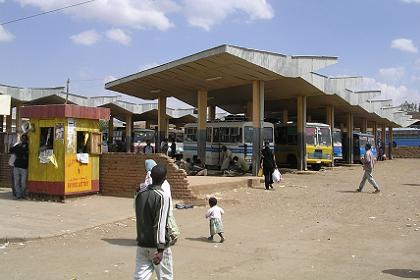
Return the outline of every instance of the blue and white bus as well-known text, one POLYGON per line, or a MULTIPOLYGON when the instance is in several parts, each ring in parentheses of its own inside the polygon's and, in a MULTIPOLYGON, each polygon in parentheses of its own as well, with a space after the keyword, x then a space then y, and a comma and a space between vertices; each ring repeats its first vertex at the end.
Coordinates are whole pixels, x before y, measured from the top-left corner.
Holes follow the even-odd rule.
POLYGON ((334 128, 333 131, 333 155, 334 161, 338 161, 343 160, 343 153, 342 136, 342 132, 340 129, 336 128, 334 128))
POLYGON ((360 162, 361 157, 363 157, 365 153, 365 145, 368 143, 372 144, 371 145, 371 150, 374 157, 375 159, 377 156, 377 152, 374 137, 374 135, 370 134, 357 132, 353 132, 353 158, 354 162, 360 162))
MULTIPOLYGON (((252 122, 240 121, 221 121, 219 122, 211 122, 207 123, 206 142, 206 157, 205 159, 206 165, 213 166, 220 166, 222 146, 226 146, 228 150, 232 152, 234 156, 242 157, 250 166, 252 165, 253 147, 253 126, 252 122)), ((192 159, 197 156, 197 123, 191 123, 184 126, 184 147, 183 155, 184 159, 190 158, 192 159)), ((269 141, 272 150, 274 147, 274 125, 268 122, 264 122, 263 137, 262 141, 269 141)))

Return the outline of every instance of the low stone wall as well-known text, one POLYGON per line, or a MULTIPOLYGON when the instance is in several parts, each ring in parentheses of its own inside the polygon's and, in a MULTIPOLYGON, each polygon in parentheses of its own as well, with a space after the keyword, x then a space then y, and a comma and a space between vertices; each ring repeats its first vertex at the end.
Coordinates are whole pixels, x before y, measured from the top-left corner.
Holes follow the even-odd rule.
POLYGON ((175 199, 192 200, 195 198, 190 188, 187 180, 187 176, 184 170, 178 169, 176 165, 172 159, 164 155, 158 154, 150 155, 123 153, 107 153, 100 156, 100 192, 104 195, 123 197, 133 197, 136 188, 145 178, 145 170, 144 163, 145 159, 152 159, 161 164, 166 164, 168 170, 167 179, 171 186, 172 197, 175 199))
POLYGON ((420 158, 420 147, 398 147, 392 149, 394 159, 395 158, 420 158))
POLYGON ((10 188, 11 186, 11 168, 8 164, 10 155, 6 154, 0 154, 0 187, 5 188, 10 188))

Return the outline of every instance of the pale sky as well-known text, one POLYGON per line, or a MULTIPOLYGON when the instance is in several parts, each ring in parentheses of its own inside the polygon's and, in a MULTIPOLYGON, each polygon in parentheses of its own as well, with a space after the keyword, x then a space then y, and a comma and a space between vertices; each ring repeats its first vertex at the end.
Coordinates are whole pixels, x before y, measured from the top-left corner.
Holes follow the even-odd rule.
MULTIPOLYGON (((68 77, 71 81, 70 92, 82 95, 113 95, 117 93, 104 90, 104 82, 121 77, 200 51, 223 44, 229 44, 294 55, 326 55, 339 57, 339 63, 320 72, 332 76, 365 76, 368 89, 381 89, 384 97, 394 99, 396 104, 406 101, 420 103, 420 0, 358 0, 348 1, 326 0, 153 0, 97 0, 87 4, 23 21, 0 26, 0 84, 4 84, 22 87, 43 87, 64 86, 68 77)), ((0 23, 77 3, 84 0, 0 0, 0 23)), ((171 100, 168 104, 173 107, 182 107, 181 103, 171 100)))

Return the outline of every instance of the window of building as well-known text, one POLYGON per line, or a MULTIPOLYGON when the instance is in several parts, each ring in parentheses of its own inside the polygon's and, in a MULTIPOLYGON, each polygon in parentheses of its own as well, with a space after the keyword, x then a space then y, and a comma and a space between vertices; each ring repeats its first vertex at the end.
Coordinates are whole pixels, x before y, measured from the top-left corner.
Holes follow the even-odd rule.
POLYGON ((77 153, 87 153, 89 152, 90 136, 89 132, 85 131, 77 131, 77 153))
POLYGON ((41 150, 44 150, 53 149, 54 133, 54 128, 52 127, 41 127, 40 130, 40 146, 41 150))

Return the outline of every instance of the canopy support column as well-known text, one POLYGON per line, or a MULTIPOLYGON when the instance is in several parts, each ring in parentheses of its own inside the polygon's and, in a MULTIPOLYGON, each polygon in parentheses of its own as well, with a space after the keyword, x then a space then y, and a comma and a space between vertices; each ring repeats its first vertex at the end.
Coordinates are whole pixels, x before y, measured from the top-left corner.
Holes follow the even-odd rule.
POLYGON ((248 120, 252 120, 253 116, 253 105, 252 101, 250 102, 248 102, 247 105, 246 118, 247 116, 248 120))
POLYGON ((197 93, 198 115, 197 141, 197 153, 199 158, 204 165, 206 161, 206 131, 207 109, 207 99, 208 95, 207 91, 203 90, 199 90, 197 93))
POLYGON ((127 114, 126 117, 126 132, 125 130, 126 134, 125 136, 126 140, 126 152, 131 152, 132 136, 132 124, 133 126, 132 120, 132 116, 131 114, 127 114))
MULTIPOLYGON (((327 123, 330 127, 331 129, 331 133, 333 139, 334 131, 335 121, 335 117, 334 106, 332 105, 326 107, 326 117, 327 123)), ((332 163, 331 161, 331 166, 334 166, 334 152, 333 151, 331 155, 332 163)), ((334 143, 334 141, 331 142, 334 143)))
POLYGON ((22 133, 21 124, 21 103, 17 103, 15 109, 16 107, 16 118, 15 123, 16 129, 17 139, 20 140, 20 137, 22 133))
POLYGON ((157 143, 155 143, 155 151, 157 152, 161 152, 161 143, 166 137, 168 128, 168 124, 166 112, 167 102, 167 98, 164 96, 159 96, 158 99, 158 126, 157 143))
POLYGON ((306 151, 305 135, 306 117, 306 96, 298 96, 297 99, 297 169, 300 170, 307 170, 306 151))
POLYGON ((377 148, 377 151, 379 151, 377 135, 377 123, 378 122, 374 121, 372 123, 372 131, 374 138, 375 147, 377 148))
POLYGON ((113 122, 113 117, 111 114, 108 124, 108 147, 112 147, 111 146, 113 143, 113 133, 114 129, 113 122))
POLYGON ((262 134, 262 129, 264 125, 264 81, 253 81, 252 86, 252 111, 253 133, 253 150, 252 163, 253 161, 252 169, 253 175, 256 176, 259 168, 261 159, 262 141, 263 141, 262 134))
POLYGON ((389 159, 393 159, 393 151, 392 153, 393 147, 393 128, 391 127, 388 128, 389 134, 389 140, 388 157, 389 159))
POLYGON ((8 115, 6 115, 6 133, 8 134, 12 133, 12 108, 10 108, 10 114, 8 115))

